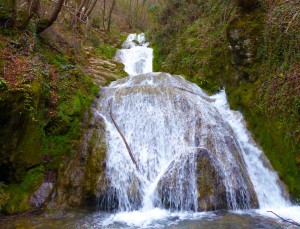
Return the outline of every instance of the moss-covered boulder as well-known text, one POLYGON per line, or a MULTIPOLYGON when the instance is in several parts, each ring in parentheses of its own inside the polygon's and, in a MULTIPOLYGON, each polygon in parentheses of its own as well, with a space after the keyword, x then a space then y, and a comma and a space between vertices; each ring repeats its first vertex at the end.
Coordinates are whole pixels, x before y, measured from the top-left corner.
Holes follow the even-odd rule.
POLYGON ((86 113, 86 118, 85 127, 83 128, 84 134, 80 141, 78 150, 77 151, 64 172, 58 177, 58 183, 51 198, 49 205, 50 208, 74 208, 91 205, 94 209, 96 200, 100 199, 101 204, 105 205, 105 198, 108 187, 108 182, 106 176, 106 164, 105 166, 106 156, 105 129, 104 122, 102 118, 96 115, 96 112, 90 114, 86 113))

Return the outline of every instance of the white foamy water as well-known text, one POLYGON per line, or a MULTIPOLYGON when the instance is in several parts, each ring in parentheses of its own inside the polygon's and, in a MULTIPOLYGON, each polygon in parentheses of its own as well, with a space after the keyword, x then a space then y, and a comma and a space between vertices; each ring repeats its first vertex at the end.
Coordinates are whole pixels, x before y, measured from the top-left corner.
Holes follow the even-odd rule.
MULTIPOLYGON (((229 109, 225 90, 213 96, 208 96, 197 86, 187 81, 182 76, 172 76, 166 73, 152 73, 152 49, 147 47, 144 35, 131 34, 124 44, 124 48, 117 53, 116 59, 125 64, 125 70, 130 76, 112 83, 111 85, 102 89, 101 96, 98 102, 100 107, 98 114, 105 120, 108 157, 107 162, 107 175, 114 190, 111 195, 117 198, 118 212, 104 221, 103 226, 107 226, 118 222, 135 227, 146 227, 164 219, 192 219, 210 216, 214 213, 198 213, 186 212, 202 210, 206 205, 201 202, 197 188, 197 158, 201 155, 209 158, 217 173, 222 181, 220 187, 224 187, 224 197, 227 208, 232 210, 249 209, 255 206, 256 198, 260 209, 259 213, 265 215, 267 210, 276 209, 285 209, 289 216, 296 221, 298 216, 299 208, 288 208, 290 204, 276 172, 272 168, 269 162, 252 138, 240 113, 229 109), (135 166, 121 134, 123 135, 136 162, 135 166), (121 133, 117 129, 111 118, 113 118, 121 133)), ((283 210, 277 210, 283 214, 283 210)), ((215 202, 216 206, 221 203, 215 202)))
POLYGON ((149 43, 146 42, 144 34, 140 34, 138 35, 134 34, 130 34, 127 39, 124 43, 123 45, 124 49, 122 49, 118 50, 116 55, 114 59, 121 62, 125 65, 125 71, 130 75, 135 75, 139 74, 152 72, 153 49, 147 47, 149 43))
POLYGON ((235 134, 238 138, 241 151, 240 151, 243 157, 247 167, 247 171, 250 177, 257 195, 259 202, 260 208, 271 208, 286 207, 291 205, 284 196, 285 194, 282 189, 278 183, 279 179, 277 173, 271 169, 269 162, 261 150, 256 144, 247 128, 246 128, 244 119, 240 112, 236 111, 230 110, 226 97, 225 90, 211 97, 216 99, 215 105, 224 120, 226 120, 232 128, 235 134))
POLYGON ((204 218, 207 219, 214 218, 216 215, 212 212, 171 212, 164 209, 156 208, 148 210, 143 210, 127 212, 121 212, 110 216, 109 218, 105 219, 101 225, 108 226, 117 222, 120 223, 125 224, 131 227, 154 228, 160 228, 164 226, 168 226, 176 224, 178 222, 185 220, 199 220, 204 218), (156 221, 160 223, 152 223, 156 221))

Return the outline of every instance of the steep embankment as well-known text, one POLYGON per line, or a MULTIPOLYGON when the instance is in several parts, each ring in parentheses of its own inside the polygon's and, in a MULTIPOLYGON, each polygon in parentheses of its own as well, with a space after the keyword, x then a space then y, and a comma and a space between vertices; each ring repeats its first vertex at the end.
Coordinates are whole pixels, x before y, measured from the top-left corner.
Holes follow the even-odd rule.
POLYGON ((155 44, 155 70, 161 70, 183 75, 209 92, 213 92, 225 86, 232 107, 241 110, 245 116, 249 127, 282 179, 287 185, 292 196, 296 198, 300 196, 300 69, 300 45, 299 41, 300 35, 299 27, 300 23, 300 1, 241 1, 223 1, 211 0, 207 1, 197 0, 195 1, 178 1, 173 4, 164 5, 156 26, 152 40, 155 44))
MULTIPOLYGON (((60 34, 53 30, 49 33, 38 37, 31 31, 22 32, 1 28, 0 41, 0 126, 0 211, 9 214, 23 212, 42 205, 51 191, 55 182, 62 174, 72 157, 76 157, 77 149, 82 149, 82 132, 89 128, 81 123, 90 119, 88 111, 93 100, 99 90, 98 85, 102 85, 125 75, 120 64, 108 61, 116 49, 98 40, 98 45, 81 50, 80 45, 75 51, 74 47, 68 45, 68 40, 64 40, 64 34, 60 34), (57 39, 61 41, 55 43, 57 39)), ((94 37, 101 36, 95 33, 94 37)))

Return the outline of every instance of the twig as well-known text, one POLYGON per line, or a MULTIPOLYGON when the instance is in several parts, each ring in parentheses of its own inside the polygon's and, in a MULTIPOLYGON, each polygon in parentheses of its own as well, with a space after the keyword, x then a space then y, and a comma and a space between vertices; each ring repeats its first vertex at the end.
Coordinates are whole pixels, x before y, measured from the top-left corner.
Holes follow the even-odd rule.
POLYGON ((136 168, 139 173, 140 173, 140 170, 139 169, 136 161, 128 144, 125 138, 116 122, 113 116, 112 111, 112 99, 109 104, 110 109, 109 113, 112 120, 123 141, 125 144, 131 159, 133 163, 134 163, 136 168))
POLYGON ((300 223, 297 222, 291 219, 285 219, 278 215, 272 211, 266 211, 273 214, 285 222, 288 222, 289 223, 300 227, 300 223))
POLYGON ((285 31, 285 33, 287 33, 290 26, 292 22, 296 17, 298 15, 299 11, 297 11, 289 22, 287 27, 285 31))

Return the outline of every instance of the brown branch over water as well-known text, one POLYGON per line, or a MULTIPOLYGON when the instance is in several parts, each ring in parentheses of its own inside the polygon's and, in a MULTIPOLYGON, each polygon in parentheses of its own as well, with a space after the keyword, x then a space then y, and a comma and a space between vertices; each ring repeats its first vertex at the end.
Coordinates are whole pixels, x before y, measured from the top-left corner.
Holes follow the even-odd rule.
POLYGON ((109 113, 112 120, 123 141, 125 144, 128 152, 132 161, 135 165, 136 168, 139 173, 140 173, 140 170, 139 169, 136 161, 128 144, 125 138, 116 122, 113 116, 112 111, 112 99, 109 104, 110 109, 109 113))
POLYGON ((300 227, 300 223, 297 222, 291 219, 287 219, 283 218, 272 211, 266 211, 273 214, 285 222, 288 222, 289 223, 297 226, 300 227))

